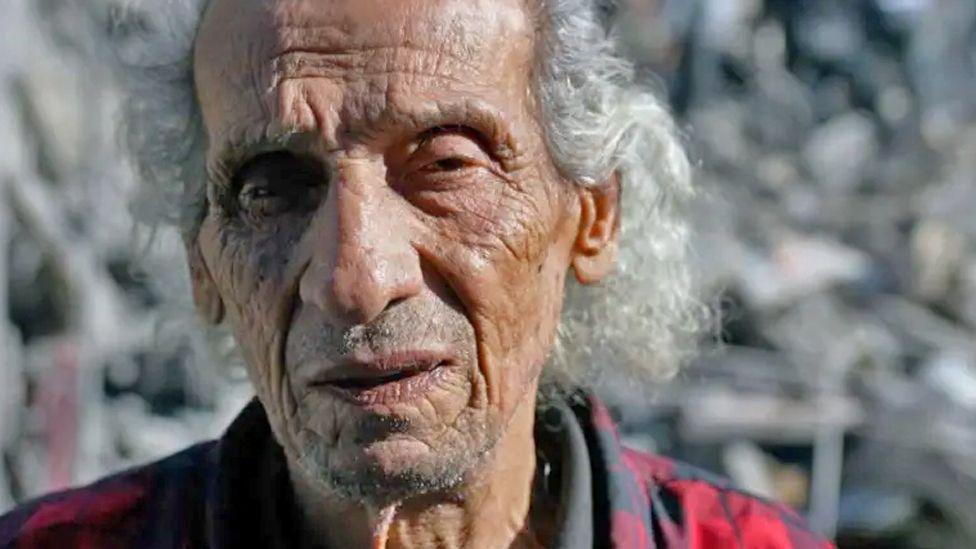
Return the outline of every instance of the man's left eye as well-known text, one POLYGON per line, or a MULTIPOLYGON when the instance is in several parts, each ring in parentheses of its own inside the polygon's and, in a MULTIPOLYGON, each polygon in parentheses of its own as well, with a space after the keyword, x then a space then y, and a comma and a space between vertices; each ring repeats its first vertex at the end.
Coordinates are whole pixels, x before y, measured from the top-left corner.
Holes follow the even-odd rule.
POLYGON ((458 157, 450 157, 437 160, 427 165, 423 168, 425 171, 436 172, 452 172, 462 170, 470 165, 466 159, 458 157))
POLYGON ((462 126, 436 127, 424 133, 410 157, 409 172, 415 175, 410 180, 414 189, 452 189, 470 180, 478 170, 492 167, 493 162, 484 145, 485 140, 481 135, 470 128, 462 126))

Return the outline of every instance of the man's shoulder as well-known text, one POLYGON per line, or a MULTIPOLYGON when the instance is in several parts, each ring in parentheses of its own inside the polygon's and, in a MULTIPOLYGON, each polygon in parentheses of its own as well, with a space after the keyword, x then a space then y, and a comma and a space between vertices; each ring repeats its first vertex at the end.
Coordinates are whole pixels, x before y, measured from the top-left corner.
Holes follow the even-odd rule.
POLYGON ((0 518, 0 549, 25 547, 127 547, 140 540, 155 523, 173 523, 158 514, 193 511, 186 508, 202 501, 205 480, 212 472, 215 442, 204 442, 157 461, 130 469, 101 479, 89 485, 48 494, 20 505, 0 518))
POLYGON ((651 503, 660 517, 664 537, 683 541, 690 547, 734 546, 756 546, 782 548, 830 548, 831 544, 810 530, 803 519, 787 506, 744 491, 722 477, 690 465, 660 456, 624 448, 622 454, 624 462, 646 485, 651 503))

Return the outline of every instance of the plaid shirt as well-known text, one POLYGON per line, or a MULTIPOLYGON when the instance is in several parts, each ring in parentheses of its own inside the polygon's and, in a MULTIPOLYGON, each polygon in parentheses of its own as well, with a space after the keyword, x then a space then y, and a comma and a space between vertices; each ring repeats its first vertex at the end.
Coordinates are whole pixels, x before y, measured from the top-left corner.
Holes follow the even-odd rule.
MULTIPOLYGON (((88 486, 54 494, 22 505, 0 519, 0 548, 140 548, 145 549, 271 547, 297 547, 295 513, 280 446, 273 441, 263 409, 255 400, 243 411, 220 440, 199 444, 163 460, 108 477, 88 486)), ((833 546, 809 531, 797 515, 784 506, 740 492, 721 479, 674 461, 622 447, 607 409, 594 397, 572 408, 581 425, 592 473, 592 536, 596 547, 641 548, 805 548, 828 548, 833 546)))

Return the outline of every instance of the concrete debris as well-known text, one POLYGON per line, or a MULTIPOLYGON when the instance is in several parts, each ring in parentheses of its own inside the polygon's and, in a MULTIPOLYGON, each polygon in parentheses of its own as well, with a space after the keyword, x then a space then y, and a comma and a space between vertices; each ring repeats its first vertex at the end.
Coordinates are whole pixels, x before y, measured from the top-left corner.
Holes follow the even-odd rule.
MULTIPOLYGON (((976 4, 968 0, 885 0, 797 2, 778 0, 730 4, 725 11, 710 10, 711 2, 660 0, 656 13, 672 18, 673 47, 645 51, 647 68, 663 71, 680 114, 690 123, 704 197, 696 206, 696 256, 702 281, 722 310, 721 344, 693 364, 648 404, 618 403, 634 432, 656 422, 676 426, 667 430, 669 451, 719 469, 734 455, 739 457, 743 438, 759 444, 760 451, 799 466, 810 479, 809 519, 826 532, 837 532, 841 546, 976 547, 976 464, 973 404, 976 392, 976 4), (934 501, 944 518, 926 528, 923 508, 934 501), (883 468, 870 461, 888 455, 899 456, 883 468), (878 513, 853 512, 855 502, 878 513), (717 28, 721 39, 698 38, 717 28)), ((768 489, 768 474, 744 474, 741 463, 727 469, 741 478, 758 478, 758 489, 768 489)))

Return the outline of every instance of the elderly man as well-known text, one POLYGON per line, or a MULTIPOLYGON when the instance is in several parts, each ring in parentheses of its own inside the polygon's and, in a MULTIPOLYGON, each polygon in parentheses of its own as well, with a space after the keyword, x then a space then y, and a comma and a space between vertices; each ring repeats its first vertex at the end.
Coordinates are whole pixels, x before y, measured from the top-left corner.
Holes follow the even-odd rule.
POLYGON ((140 75, 128 104, 128 135, 143 176, 160 195, 177 194, 195 303, 205 321, 231 327, 257 395, 220 439, 84 487, 31 502, 0 520, 2 547, 756 547, 820 547, 825 545, 783 507, 750 497, 707 475, 620 447, 606 409, 583 391, 603 369, 616 368, 631 376, 665 372, 679 364, 699 318, 683 263, 686 233, 679 208, 690 193, 688 165, 663 106, 638 87, 605 28, 613 6, 589 0, 202 0, 147 3, 162 22, 146 51, 179 58, 140 75))

